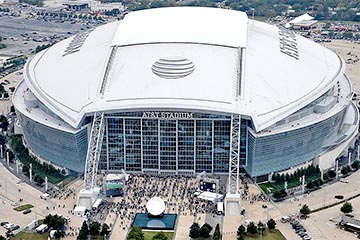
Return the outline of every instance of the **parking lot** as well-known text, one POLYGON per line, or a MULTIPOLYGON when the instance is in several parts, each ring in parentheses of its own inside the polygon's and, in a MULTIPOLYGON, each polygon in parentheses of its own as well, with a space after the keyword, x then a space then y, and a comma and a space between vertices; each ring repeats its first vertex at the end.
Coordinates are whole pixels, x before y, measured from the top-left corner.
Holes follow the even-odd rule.
POLYGON ((94 27, 101 23, 93 20, 84 20, 78 21, 67 19, 65 20, 58 17, 51 17, 37 16, 35 11, 30 13, 24 13, 20 16, 17 17, 13 16, 0 16, 0 32, 3 39, 2 43, 4 43, 7 47, 0 50, 0 55, 24 55, 32 53, 35 50, 36 46, 57 42, 61 40, 69 37, 77 33, 94 27))

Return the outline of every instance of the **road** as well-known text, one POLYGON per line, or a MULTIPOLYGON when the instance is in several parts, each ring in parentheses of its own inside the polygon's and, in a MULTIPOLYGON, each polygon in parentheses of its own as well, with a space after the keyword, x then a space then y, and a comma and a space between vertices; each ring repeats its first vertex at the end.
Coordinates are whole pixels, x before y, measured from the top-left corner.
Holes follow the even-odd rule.
MULTIPOLYGON (((25 183, 17 183, 18 178, 16 177, 3 166, 4 160, 1 160, 0 169, 0 222, 7 221, 21 226, 20 227, 19 231, 34 220, 42 219, 49 214, 60 214, 63 216, 71 216, 71 226, 78 228, 80 227, 83 221, 81 218, 71 215, 70 211, 72 210, 76 200, 74 196, 57 198, 58 199, 52 199, 44 200, 40 199, 41 191, 25 183), (15 207, 11 205, 14 201, 18 204, 30 204, 35 205, 30 214, 25 215, 12 209, 15 207), (19 203, 20 198, 24 201, 19 203)), ((82 187, 82 181, 78 181, 73 183, 72 187, 75 188, 76 192, 82 187)), ((0 226, 0 235, 5 235, 6 229, 0 226)), ((75 237, 68 237, 64 239, 75 239, 75 237)))

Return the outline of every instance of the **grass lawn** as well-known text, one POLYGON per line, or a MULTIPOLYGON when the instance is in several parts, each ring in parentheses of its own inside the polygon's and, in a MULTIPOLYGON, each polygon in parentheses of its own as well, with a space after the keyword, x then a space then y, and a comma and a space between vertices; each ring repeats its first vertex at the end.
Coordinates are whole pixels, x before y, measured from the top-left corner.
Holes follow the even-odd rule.
POLYGON ((276 229, 271 232, 267 231, 269 230, 267 228, 263 234, 262 239, 258 233, 256 236, 247 236, 246 235, 245 240, 261 240, 259 239, 268 240, 286 240, 286 239, 281 233, 278 229, 276 229))
POLYGON ((91 236, 90 239, 93 240, 104 240, 104 237, 102 236, 91 236))
MULTIPOLYGON (((143 231, 145 239, 146 240, 152 240, 153 236, 154 236, 160 231, 143 231)), ((164 232, 164 233, 168 238, 168 240, 172 240, 173 238, 174 232, 164 232)))
POLYGON ((19 211, 24 211, 25 210, 33 207, 34 206, 30 204, 27 204, 23 205, 13 208, 13 210, 17 211, 21 212, 19 211))
POLYGON ((66 178, 59 182, 58 183, 57 185, 60 187, 64 187, 74 180, 76 178, 72 177, 66 177, 66 178))
POLYGON ((17 234, 11 239, 14 240, 47 240, 49 235, 49 233, 37 234, 33 233, 21 232, 17 234))

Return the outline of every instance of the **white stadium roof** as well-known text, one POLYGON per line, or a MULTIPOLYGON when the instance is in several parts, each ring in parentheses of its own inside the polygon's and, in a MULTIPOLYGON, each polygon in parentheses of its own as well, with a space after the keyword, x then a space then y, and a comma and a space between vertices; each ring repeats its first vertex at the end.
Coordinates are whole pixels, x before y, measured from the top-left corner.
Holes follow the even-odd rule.
POLYGON ((119 25, 111 45, 114 46, 121 46, 142 44, 151 43, 193 43, 217 45, 233 47, 246 47, 247 16, 245 12, 230 11, 226 11, 213 8, 202 8, 201 12, 198 8, 184 7, 178 8, 161 8, 150 11, 140 11, 129 13, 119 25))
POLYGON ((129 13, 124 20, 107 24, 97 28, 83 36, 77 36, 63 41, 38 54, 27 63, 25 77, 27 85, 37 97, 53 111, 73 127, 78 127, 85 114, 97 111, 124 111, 136 109, 161 109, 196 110, 236 113, 251 116, 258 131, 264 129, 308 104, 324 93, 336 82, 339 75, 344 72, 344 65, 339 57, 329 50, 303 37, 296 36, 298 59, 281 52, 280 45, 283 40, 277 27, 256 21, 248 20, 243 12, 222 9, 189 7, 178 7, 146 10, 129 13))

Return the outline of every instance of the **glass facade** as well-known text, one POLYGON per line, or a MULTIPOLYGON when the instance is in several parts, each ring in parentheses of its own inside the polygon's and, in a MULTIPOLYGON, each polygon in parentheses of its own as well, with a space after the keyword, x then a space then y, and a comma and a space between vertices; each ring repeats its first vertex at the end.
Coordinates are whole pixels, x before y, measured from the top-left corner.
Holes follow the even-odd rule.
POLYGON ((106 114, 106 128, 104 141, 106 152, 101 155, 100 170, 108 170, 113 171, 124 169, 131 172, 174 173, 186 173, 191 174, 204 171, 211 173, 228 173, 230 137, 230 116, 223 115, 183 112, 163 112, 134 112, 106 114))
POLYGON ((249 175, 254 176, 259 176, 284 170, 303 163, 310 160, 314 159, 316 155, 324 151, 323 147, 327 142, 332 140, 332 136, 336 134, 340 127, 345 111, 345 109, 327 119, 309 126, 285 132, 263 136, 256 137, 254 133, 250 129, 248 132, 248 156, 246 169, 249 175))
MULTIPOLYGON (((99 169, 103 171, 119 171, 123 169, 130 172, 182 174, 191 174, 203 172, 218 174, 227 174, 229 169, 231 125, 231 116, 224 115, 184 112, 128 112, 124 113, 105 114, 105 131, 100 158, 99 169)), ((244 167, 249 175, 254 177, 284 170, 311 160, 324 150, 323 146, 332 141, 332 136, 336 134, 340 127, 345 111, 344 110, 327 119, 309 126, 281 133, 258 134, 253 132, 251 120, 241 119, 240 146, 240 165, 244 167)), ((19 113, 19 117, 26 140, 31 149, 43 158, 74 171, 80 172, 84 170, 87 147, 88 132, 86 127, 73 134, 40 124, 19 113)))
POLYGON ((17 112, 27 145, 38 155, 45 160, 50 161, 57 165, 62 166, 76 172, 84 172, 87 149, 88 134, 87 127, 84 127, 75 133, 71 133, 56 129, 42 124, 32 120, 18 112, 17 112))

